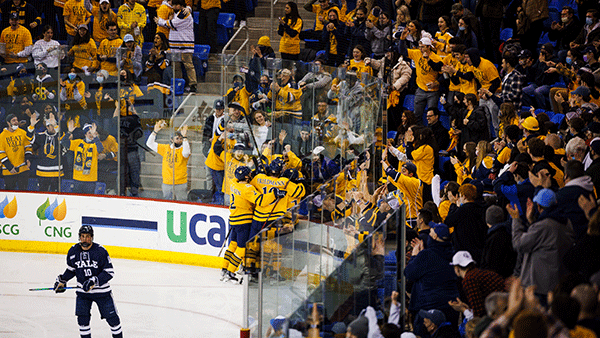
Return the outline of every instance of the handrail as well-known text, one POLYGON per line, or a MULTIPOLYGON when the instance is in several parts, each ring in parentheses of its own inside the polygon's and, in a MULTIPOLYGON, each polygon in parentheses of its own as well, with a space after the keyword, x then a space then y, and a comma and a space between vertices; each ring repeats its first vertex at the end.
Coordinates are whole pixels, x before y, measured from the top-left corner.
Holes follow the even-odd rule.
POLYGON ((277 3, 280 0, 274 0, 270 2, 271 6, 270 10, 270 31, 269 38, 272 38, 273 36, 273 29, 274 11, 274 7, 277 3))
POLYGON ((221 52, 222 58, 222 64, 223 62, 221 73, 221 96, 225 95, 225 69, 231 62, 240 52, 242 48, 246 47, 246 57, 248 57, 249 51, 249 44, 248 46, 249 38, 249 30, 247 26, 242 26, 238 28, 238 29, 229 40, 223 48, 221 52), (242 44, 231 57, 228 61, 225 56, 225 52, 230 45, 240 32, 241 30, 245 30, 246 38, 242 44))
POLYGON ((188 93, 188 94, 184 100, 181 103, 172 115, 170 119, 170 125, 172 125, 172 123, 175 117, 179 111, 184 106, 187 101, 192 95, 192 93, 188 93))

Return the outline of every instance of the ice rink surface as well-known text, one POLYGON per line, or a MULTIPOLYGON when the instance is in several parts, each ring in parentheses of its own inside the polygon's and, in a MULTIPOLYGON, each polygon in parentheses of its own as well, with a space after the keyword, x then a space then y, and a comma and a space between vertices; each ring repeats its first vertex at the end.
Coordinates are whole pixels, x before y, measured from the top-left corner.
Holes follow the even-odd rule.
MULTIPOLYGON (((123 336, 127 338, 155 337, 159 338, 180 337, 239 337, 242 319, 243 289, 241 285, 226 284, 219 281, 220 273, 219 269, 120 259, 112 259, 116 275, 111 281, 113 295, 123 328, 123 336)), ((75 338, 79 336, 75 313, 75 290, 68 290, 64 293, 56 294, 52 291, 27 291, 31 288, 52 287, 57 275, 63 273, 66 267, 66 255, 59 255, 0 252, 0 338, 33 338, 54 337, 75 338)), ((97 307, 93 304, 91 325, 93 338, 112 337, 107 323, 101 319, 97 307)), ((67 286, 76 286, 73 278, 67 286)))

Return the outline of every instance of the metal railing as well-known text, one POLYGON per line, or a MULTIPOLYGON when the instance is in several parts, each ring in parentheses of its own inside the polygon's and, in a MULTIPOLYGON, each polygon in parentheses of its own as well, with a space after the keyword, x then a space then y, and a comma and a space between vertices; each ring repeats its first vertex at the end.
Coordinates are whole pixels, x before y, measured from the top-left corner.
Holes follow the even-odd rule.
POLYGON ((241 51, 245 46, 246 52, 246 58, 248 58, 249 52, 249 30, 247 26, 243 26, 238 28, 238 29, 229 40, 223 48, 221 52, 222 59, 221 80, 221 96, 225 95, 225 73, 226 69, 241 51), (234 40, 243 29, 246 35, 246 38, 234 54, 228 57, 225 53, 234 40))

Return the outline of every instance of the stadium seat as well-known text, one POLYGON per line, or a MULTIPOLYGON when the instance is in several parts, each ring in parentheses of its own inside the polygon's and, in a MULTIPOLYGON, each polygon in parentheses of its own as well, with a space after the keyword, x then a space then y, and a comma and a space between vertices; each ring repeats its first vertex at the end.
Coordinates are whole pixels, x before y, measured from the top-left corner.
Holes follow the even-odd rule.
POLYGON ((500 33, 500 40, 502 41, 506 41, 511 38, 512 38, 513 34, 513 29, 511 28, 504 28, 500 33))
POLYGON ((545 112, 551 120, 555 115, 555 114, 552 110, 549 110, 545 111, 545 112))
POLYGON ((205 78, 208 66, 208 61, 210 50, 210 45, 195 45, 194 50, 194 55, 193 59, 194 67, 196 71, 197 79, 200 81, 205 81, 205 78))
POLYGON ((549 39, 549 35, 548 32, 543 32, 538 42, 538 46, 540 47, 545 44, 547 43, 551 43, 554 48, 556 45, 556 41, 552 41, 549 39))
POLYGON ((561 9, 554 7, 549 7, 549 17, 552 23, 553 22, 561 22, 561 9))
POLYGON ((210 46, 208 45, 195 45, 194 48, 194 55, 198 57, 201 60, 208 60, 209 55, 210 51, 210 46))
POLYGON ((73 191, 74 185, 74 180, 70 179, 62 179, 61 182, 61 192, 66 193, 70 193, 73 191))
POLYGON ((564 114, 556 114, 551 118, 551 122, 552 122, 560 126, 561 123, 565 116, 564 114))
POLYGON ((99 195, 104 195, 106 190, 106 184, 103 182, 96 182, 96 188, 95 186, 94 194, 99 195))
POLYGON ((306 39, 305 42, 305 48, 309 48, 315 50, 320 50, 322 45, 321 41, 317 40, 306 39))
POLYGON ((173 90, 175 95, 182 95, 184 92, 185 85, 186 83, 184 79, 177 78, 173 78, 175 79, 172 79, 172 84, 173 90))
POLYGON ((193 14, 193 19, 195 24, 198 25, 199 23, 199 13, 198 11, 194 11, 193 14))
POLYGON ((387 135, 387 139, 391 139, 393 140, 395 139, 397 135, 397 131, 388 131, 387 135))
POLYGON ((219 45, 224 46, 229 40, 233 33, 232 31, 234 27, 235 18, 235 14, 229 13, 219 13, 217 24, 217 41, 219 45))
POLYGON ((39 187, 37 178, 29 178, 28 181, 28 185, 27 190, 30 191, 39 191, 39 187))
POLYGON ((404 100, 403 107, 407 110, 414 111, 414 103, 415 95, 406 95, 404 100))

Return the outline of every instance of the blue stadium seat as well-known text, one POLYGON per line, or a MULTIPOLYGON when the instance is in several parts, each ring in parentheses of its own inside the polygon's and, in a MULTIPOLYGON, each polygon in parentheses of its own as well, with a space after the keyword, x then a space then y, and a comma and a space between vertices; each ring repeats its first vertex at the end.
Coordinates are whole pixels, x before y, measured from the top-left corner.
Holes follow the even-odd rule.
POLYGON ((322 45, 321 41, 317 40, 306 39, 305 42, 305 48, 307 48, 315 50, 320 50, 322 45))
POLYGON ((552 23, 553 22, 561 22, 561 9, 554 7, 549 7, 549 17, 552 23))
POLYGON ((154 43, 152 42, 144 42, 142 46, 142 55, 149 55, 149 51, 154 47, 154 43))
POLYGON ((388 131, 387 135, 387 139, 393 139, 393 140, 395 139, 397 135, 397 131, 388 131))
POLYGON ((414 103, 415 95, 406 95, 404 100, 403 107, 407 110, 414 111, 414 103))
POLYGON ((555 115, 555 114, 552 110, 549 110, 545 111, 545 112, 551 120, 555 115))
POLYGON ((551 118, 551 122, 552 122, 560 126, 561 123, 565 116, 564 114, 556 114, 551 118))
POLYGON ((208 45, 195 45, 194 48, 194 55, 200 59, 201 60, 207 60, 209 56, 210 50, 210 46, 208 45))
POLYGON ((540 46, 540 47, 546 43, 551 43, 555 48, 556 44, 556 41, 552 41, 549 39, 549 35, 548 32, 543 32, 538 42, 538 46, 540 46))
POLYGON ((106 184, 103 182, 96 182, 96 188, 95 186, 94 194, 99 195, 104 195, 106 190, 106 184))
POLYGON ((220 25, 226 28, 230 28, 230 29, 234 28, 235 16, 235 14, 229 13, 219 13, 218 19, 217 21, 217 25, 220 25))
POLYGON ((193 14, 194 23, 197 25, 199 24, 199 13, 198 11, 194 11, 193 14))
POLYGON ((27 190, 30 191, 39 191, 39 187, 37 178, 29 178, 28 181, 28 185, 27 190))
POLYGON ((234 24, 235 20, 235 14, 229 13, 219 13, 217 24, 217 41, 219 45, 224 46, 229 40, 233 33, 234 24))
POLYGON ((536 116, 541 113, 546 113, 546 110, 541 108, 537 108, 536 110, 535 108, 535 114, 536 116))
POLYGON ((186 83, 184 79, 177 78, 173 78, 175 79, 172 79, 172 84, 173 90, 175 95, 182 95, 184 92, 185 85, 186 83))
POLYGON ((61 192, 66 193, 70 193, 73 191, 74 185, 74 180, 68 179, 62 179, 61 182, 61 192))
POLYGON ((513 29, 511 28, 504 28, 500 33, 500 40, 502 41, 506 41, 511 38, 512 38, 513 34, 513 29))

